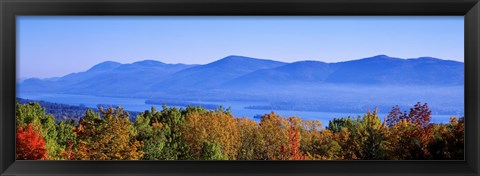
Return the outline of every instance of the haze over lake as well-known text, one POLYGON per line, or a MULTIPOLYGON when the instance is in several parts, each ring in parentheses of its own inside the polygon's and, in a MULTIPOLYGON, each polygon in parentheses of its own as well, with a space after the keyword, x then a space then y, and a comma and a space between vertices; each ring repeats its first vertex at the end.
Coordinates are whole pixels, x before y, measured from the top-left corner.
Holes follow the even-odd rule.
MULTIPOLYGON (((98 104, 115 105, 119 105, 127 110, 141 112, 146 110, 150 110, 152 106, 157 109, 161 109, 162 105, 157 105, 145 104, 143 99, 139 98, 126 98, 104 97, 81 95, 57 94, 37 94, 25 93, 18 96, 19 97, 32 100, 40 100, 77 106, 84 106, 95 109, 98 104)), ((198 103, 215 103, 219 104, 221 103, 226 104, 225 106, 232 108, 232 113, 237 117, 246 117, 257 120, 254 116, 267 114, 273 111, 286 117, 293 116, 297 116, 307 120, 319 120, 324 123, 325 123, 334 118, 345 117, 356 117, 359 115, 363 115, 363 113, 345 112, 326 112, 282 110, 259 110, 245 109, 244 107, 257 102, 195 102, 198 103)), ((464 114, 456 114, 444 115, 446 114, 439 115, 432 115, 432 123, 447 123, 450 117, 454 116, 458 117, 464 114)), ((383 120, 389 113, 385 111, 379 111, 378 116, 383 120)), ((185 106, 174 106, 180 108, 185 108, 185 106)))

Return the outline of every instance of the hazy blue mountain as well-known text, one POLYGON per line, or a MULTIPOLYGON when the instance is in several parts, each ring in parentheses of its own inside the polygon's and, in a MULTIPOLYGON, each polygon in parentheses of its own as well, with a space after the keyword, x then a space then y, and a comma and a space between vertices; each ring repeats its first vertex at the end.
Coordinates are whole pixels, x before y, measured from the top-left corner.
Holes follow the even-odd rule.
MULTIPOLYGON (((255 90, 257 94, 269 94, 273 90, 261 87, 272 85, 295 85, 299 87, 320 86, 325 84, 332 85, 383 86, 387 85, 394 86, 449 86, 458 85, 463 86, 464 80, 464 63, 427 57, 408 59, 403 59, 380 55, 362 59, 335 63, 328 63, 317 61, 302 61, 290 63, 232 55, 204 65, 168 64, 153 60, 147 60, 126 64, 109 61, 100 63, 83 72, 69 74, 60 78, 42 79, 28 79, 19 84, 20 91, 28 91, 95 95, 114 96, 129 96, 148 97, 162 95, 175 95, 179 92, 185 97, 191 96, 200 93, 204 96, 217 96, 219 91, 226 92, 225 97, 232 90, 255 90), (202 93, 210 91, 209 94, 202 93)), ((236 97, 243 97, 240 93, 236 97)), ((286 88, 284 92, 290 92, 286 88)))
POLYGON ((291 63, 275 68, 259 70, 232 80, 223 85, 225 87, 248 88, 253 86, 276 85, 287 85, 308 83, 308 85, 315 84, 345 84, 378 86, 383 85, 395 85, 408 86, 423 85, 430 86, 463 85, 464 81, 464 63, 454 61, 444 60, 428 57, 424 57, 412 59, 403 59, 391 57, 384 55, 379 55, 372 57, 356 60, 334 63, 327 63, 316 61, 303 61, 291 63))
POLYGON ((17 85, 17 89, 18 89, 22 92, 36 91, 39 92, 46 92, 53 89, 52 88, 54 83, 50 81, 44 80, 37 78, 30 78, 20 82, 22 83, 17 85))
POLYGON ((463 85, 464 81, 464 63, 453 61, 424 57, 412 59, 402 59, 390 57, 383 55, 379 55, 373 57, 350 61, 345 62, 333 63, 332 66, 334 70, 325 81, 329 83, 355 84, 378 85, 463 85))
POLYGON ((246 87, 252 87, 275 84, 291 84, 307 82, 312 82, 317 83, 324 82, 331 72, 330 68, 328 63, 317 61, 300 61, 269 69, 264 69, 256 71, 226 82, 223 86, 232 88, 239 87, 241 88, 246 87))
POLYGON ((283 62, 239 56, 232 55, 216 61, 203 65, 183 70, 171 75, 166 79, 151 87, 150 90, 155 91, 162 90, 165 88, 169 89, 190 88, 198 89, 199 88, 215 88, 223 83, 252 72, 262 69, 266 69, 278 67, 287 64, 283 62))
POLYGON ((121 64, 116 62, 108 61, 98 64, 83 72, 69 74, 60 78, 54 79, 36 79, 36 78, 24 80, 22 84, 19 86, 21 91, 31 91, 63 93, 82 94, 105 95, 119 95, 122 93, 130 93, 144 90, 148 86, 153 84, 157 80, 163 79, 167 76, 181 70, 196 66, 197 65, 175 64, 166 64, 158 61, 150 60, 145 60, 143 61, 136 62, 129 64, 121 64))

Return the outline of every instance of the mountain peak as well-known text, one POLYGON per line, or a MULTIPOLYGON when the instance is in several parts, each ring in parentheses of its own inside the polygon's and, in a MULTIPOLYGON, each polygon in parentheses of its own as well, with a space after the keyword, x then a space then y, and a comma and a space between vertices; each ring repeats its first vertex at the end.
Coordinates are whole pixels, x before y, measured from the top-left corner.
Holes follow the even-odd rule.
POLYGON ((117 67, 121 65, 122 64, 117 62, 111 61, 105 61, 100 63, 96 65, 95 65, 88 70, 89 71, 98 71, 112 69, 117 67))
POLYGON ((383 58, 388 58, 390 57, 384 54, 379 54, 381 55, 372 56, 375 57, 380 58, 378 57, 383 58))
POLYGON ((268 59, 261 59, 243 56, 235 55, 230 55, 228 56, 223 58, 219 60, 213 62, 210 64, 220 64, 218 63, 227 64, 244 64, 251 63, 249 64, 256 63, 273 63, 280 64, 278 63, 285 64, 284 62, 276 61, 268 59))
POLYGON ((402 60, 402 59, 394 57, 392 57, 382 54, 383 55, 378 55, 374 56, 361 59, 357 60, 352 60, 355 61, 363 61, 376 62, 389 61, 402 60))
POLYGON ((121 63, 113 61, 106 61, 102 62, 96 65, 96 66, 101 65, 120 65, 121 63))
POLYGON ((367 59, 387 59, 394 58, 387 55, 383 54, 379 55, 378 55, 366 58, 367 59))
POLYGON ((219 60, 239 60, 252 59, 256 59, 254 58, 246 57, 244 56, 234 55, 231 55, 227 56, 219 60))
POLYGON ((228 56, 218 60, 211 63, 209 64, 215 64, 213 65, 220 64, 238 64, 243 63, 247 61, 261 60, 259 59, 251 58, 247 57, 234 55, 229 55, 231 56, 228 56))
POLYGON ((142 61, 138 61, 131 64, 135 65, 148 66, 158 66, 165 65, 165 63, 159 61, 153 60, 144 60, 142 61))

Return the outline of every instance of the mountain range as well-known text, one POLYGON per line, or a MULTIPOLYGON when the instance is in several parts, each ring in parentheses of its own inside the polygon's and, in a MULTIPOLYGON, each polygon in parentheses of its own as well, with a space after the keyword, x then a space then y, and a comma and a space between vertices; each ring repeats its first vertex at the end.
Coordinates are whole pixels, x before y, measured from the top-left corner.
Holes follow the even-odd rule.
MULTIPOLYGON (((106 96, 125 96, 148 97, 159 95, 178 93, 187 96, 192 92, 204 92, 213 90, 217 92, 228 92, 241 90, 258 92, 262 88, 298 85, 296 86, 310 85, 320 86, 329 85, 378 86, 464 86, 464 63, 460 62, 428 57, 424 57, 409 59, 404 59, 380 55, 361 59, 342 62, 330 63, 309 60, 290 63, 232 55, 204 65, 174 64, 169 64, 153 60, 147 60, 126 64, 110 61, 100 63, 83 72, 73 73, 61 77, 44 79, 32 78, 18 83, 19 91, 24 92, 34 92, 99 95, 106 96)), ((268 88, 265 93, 269 93, 268 88)))

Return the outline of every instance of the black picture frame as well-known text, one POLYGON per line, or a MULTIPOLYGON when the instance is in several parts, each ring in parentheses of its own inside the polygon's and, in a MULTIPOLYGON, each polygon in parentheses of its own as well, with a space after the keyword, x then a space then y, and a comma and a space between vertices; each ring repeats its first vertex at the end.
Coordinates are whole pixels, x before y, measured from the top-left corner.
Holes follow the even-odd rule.
POLYGON ((480 96, 479 92, 480 66, 480 4, 478 0, 206 0, 200 1, 188 0, 33 0, 0 0, 0 46, 0 172, 2 176, 51 175, 263 175, 441 175, 455 175, 470 176, 479 175, 480 142, 479 133, 480 122, 478 118, 480 110, 479 106, 480 96), (465 17, 465 138, 465 161, 459 161, 15 161, 15 120, 16 32, 15 17, 19 15, 244 15, 248 16, 257 15, 402 15, 410 16, 415 15, 430 16, 457 15, 465 17))

